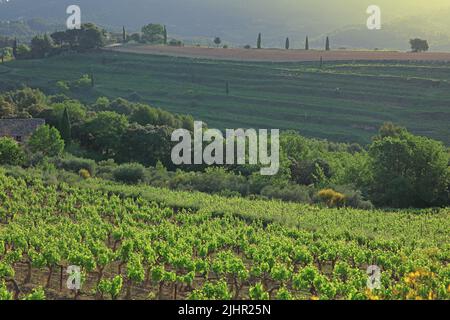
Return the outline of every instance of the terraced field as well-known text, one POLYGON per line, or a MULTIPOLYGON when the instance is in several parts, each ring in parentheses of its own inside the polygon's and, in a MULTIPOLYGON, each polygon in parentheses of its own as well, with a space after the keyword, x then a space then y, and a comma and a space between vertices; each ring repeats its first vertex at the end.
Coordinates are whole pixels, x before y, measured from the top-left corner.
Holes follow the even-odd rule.
POLYGON ((73 96, 92 103, 98 96, 119 97, 140 97, 140 100, 173 112, 192 114, 196 119, 206 121, 210 127, 225 128, 247 127, 293 129, 306 136, 324 138, 336 141, 367 143, 384 121, 391 121, 405 126, 414 133, 431 137, 450 145, 450 63, 445 62, 381 61, 324 61, 322 67, 319 62, 292 62, 286 63, 225 61, 113 52, 102 52, 93 54, 54 57, 44 60, 16 61, 0 65, 0 85, 5 88, 14 83, 24 83, 53 93, 57 80, 76 80, 83 74, 92 72, 95 76, 96 88, 82 92, 72 92, 73 96), (225 94, 226 82, 229 82, 229 95, 225 94))

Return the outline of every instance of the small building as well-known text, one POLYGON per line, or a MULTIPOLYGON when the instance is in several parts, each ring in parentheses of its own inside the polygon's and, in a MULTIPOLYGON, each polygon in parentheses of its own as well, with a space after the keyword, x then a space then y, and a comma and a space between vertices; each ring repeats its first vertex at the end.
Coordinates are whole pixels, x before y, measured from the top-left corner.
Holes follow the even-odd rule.
POLYGON ((14 139, 19 143, 23 142, 33 134, 40 126, 45 125, 45 119, 0 119, 0 137, 10 137, 14 139))

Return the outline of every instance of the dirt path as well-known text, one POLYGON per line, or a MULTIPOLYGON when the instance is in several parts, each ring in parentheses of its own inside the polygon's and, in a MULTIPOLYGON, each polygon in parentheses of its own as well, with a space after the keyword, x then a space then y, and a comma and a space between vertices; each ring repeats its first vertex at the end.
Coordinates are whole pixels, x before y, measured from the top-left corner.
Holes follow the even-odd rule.
POLYGON ((138 45, 134 46, 113 46, 106 49, 121 52, 184 57, 224 60, 243 61, 288 62, 303 61, 319 61, 321 56, 325 61, 345 61, 362 60, 383 61, 387 60, 404 61, 439 61, 450 62, 450 52, 435 52, 419 53, 388 51, 353 51, 339 50, 335 51, 297 50, 267 49, 246 49, 230 48, 226 49, 218 48, 190 47, 177 47, 161 46, 138 45))

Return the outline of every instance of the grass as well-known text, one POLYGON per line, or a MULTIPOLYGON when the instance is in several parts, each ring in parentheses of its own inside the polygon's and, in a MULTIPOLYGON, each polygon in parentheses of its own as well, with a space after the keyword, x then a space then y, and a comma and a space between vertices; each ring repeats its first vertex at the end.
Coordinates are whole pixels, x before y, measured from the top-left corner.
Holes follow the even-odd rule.
POLYGON ((450 64, 441 62, 326 62, 321 69, 318 63, 269 63, 221 61, 108 52, 53 57, 43 60, 13 61, 0 65, 0 82, 18 82, 40 88, 49 93, 54 92, 56 80, 75 80, 83 74, 93 72, 96 84, 94 90, 73 94, 88 103, 100 96, 117 97, 127 97, 137 92, 144 102, 173 112, 191 114, 197 119, 207 122, 209 126, 221 129, 243 127, 293 129, 308 137, 326 138, 333 141, 368 143, 383 122, 391 121, 407 127, 411 132, 443 141, 446 145, 450 145, 450 109, 450 64), (230 82, 230 96, 225 95, 225 81, 230 82))

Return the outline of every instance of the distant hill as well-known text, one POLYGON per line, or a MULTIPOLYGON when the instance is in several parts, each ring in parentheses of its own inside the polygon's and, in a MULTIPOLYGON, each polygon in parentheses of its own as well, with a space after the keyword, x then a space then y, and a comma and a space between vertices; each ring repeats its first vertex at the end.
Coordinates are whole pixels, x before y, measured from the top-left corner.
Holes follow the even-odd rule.
POLYGON ((20 41, 29 42, 35 35, 45 33, 50 33, 55 31, 55 30, 63 28, 63 25, 58 25, 47 21, 43 19, 33 18, 35 19, 12 21, 0 21, 0 36, 12 38, 16 38, 20 41))
MULTIPOLYGON (((410 50, 409 39, 418 37, 419 38, 427 39, 430 45, 430 50, 435 51, 450 51, 450 9, 425 15, 418 15, 405 18, 397 19, 389 23, 384 24, 381 30, 371 31, 366 28, 359 26, 350 26, 339 29, 331 33, 330 35, 335 46, 354 48, 366 48, 393 49, 410 50)), ((312 41, 313 44, 320 44, 322 40, 320 38, 312 41)))
MULTIPOLYGON (((120 30, 124 24, 129 31, 138 31, 142 25, 152 22, 166 24, 170 35, 179 38, 204 43, 216 36, 220 36, 224 42, 239 45, 255 45, 257 34, 263 32, 263 47, 284 47, 285 38, 290 37, 292 48, 303 48, 306 35, 310 36, 311 46, 323 48, 325 35, 332 35, 332 43, 334 47, 407 49, 409 37, 423 37, 429 39, 432 49, 441 50, 449 48, 450 29, 449 10, 442 10, 437 14, 430 13, 430 8, 442 5, 442 0, 430 0, 405 4, 403 1, 378 0, 377 4, 381 5, 384 27, 382 31, 370 32, 364 27, 367 19, 366 8, 374 2, 371 0, 321 0, 319 5, 317 0, 171 0, 79 0, 74 2, 82 7, 82 20, 94 22, 109 29, 120 30)), ((66 10, 67 6, 73 4, 74 0, 0 0, 0 20, 25 20, 38 17, 58 25, 64 25, 67 18, 66 10)))

